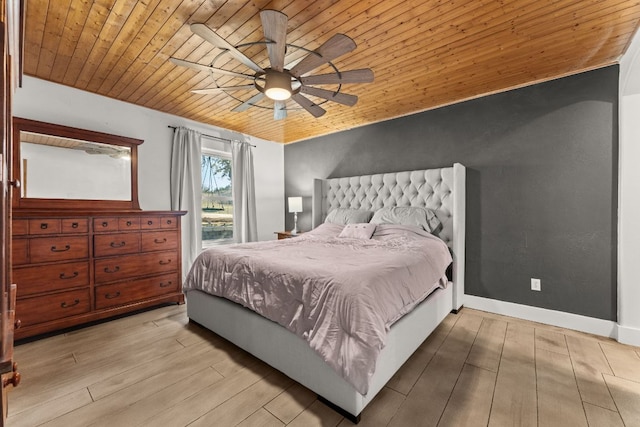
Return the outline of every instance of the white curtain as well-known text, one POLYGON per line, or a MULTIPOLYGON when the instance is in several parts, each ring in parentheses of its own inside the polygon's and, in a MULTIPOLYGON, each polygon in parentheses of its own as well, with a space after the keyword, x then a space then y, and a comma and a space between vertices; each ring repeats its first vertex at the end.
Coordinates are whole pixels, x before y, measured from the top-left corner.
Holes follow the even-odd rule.
POLYGON ((255 198, 255 188, 253 166, 253 156, 250 144, 244 142, 232 141, 232 181, 234 210, 233 229, 234 241, 241 243, 257 241, 257 224, 255 198))
POLYGON ((171 199, 171 209, 188 211, 182 220, 182 260, 183 280, 201 249, 201 138, 200 132, 182 127, 177 127, 174 134, 171 156, 170 183, 171 199))

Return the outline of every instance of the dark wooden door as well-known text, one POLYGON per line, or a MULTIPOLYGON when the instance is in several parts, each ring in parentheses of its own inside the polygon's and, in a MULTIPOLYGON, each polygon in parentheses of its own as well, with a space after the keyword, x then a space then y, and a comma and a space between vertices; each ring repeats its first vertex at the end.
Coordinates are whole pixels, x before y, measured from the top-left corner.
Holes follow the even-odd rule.
POLYGON ((17 181, 12 180, 9 168, 12 150, 12 98, 15 82, 20 73, 19 68, 15 66, 20 62, 21 12, 21 0, 0 0, 0 49, 2 53, 0 57, 0 66, 2 77, 0 84, 0 92, 2 96, 2 101, 0 107, 0 208, 0 253, 2 257, 0 264, 0 370, 1 377, 0 386, 2 394, 0 412, 0 426, 4 426, 7 413, 7 393, 10 387, 17 386, 21 377, 17 371, 17 365, 13 359, 14 329, 18 324, 15 318, 15 310, 16 288, 11 279, 11 195, 12 187, 18 185, 17 181))

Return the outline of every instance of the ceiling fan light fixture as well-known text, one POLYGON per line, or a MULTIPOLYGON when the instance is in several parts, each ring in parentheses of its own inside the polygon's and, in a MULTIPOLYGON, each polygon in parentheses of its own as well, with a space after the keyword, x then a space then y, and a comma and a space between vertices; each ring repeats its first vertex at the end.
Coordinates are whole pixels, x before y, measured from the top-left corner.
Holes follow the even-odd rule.
POLYGON ((190 27, 192 32, 214 47, 221 50, 209 64, 205 65, 176 58, 169 58, 174 64, 217 75, 253 80, 253 84, 221 86, 216 82, 216 88, 191 90, 198 94, 217 94, 222 92, 241 103, 231 110, 242 113, 251 107, 273 110, 274 121, 286 118, 288 109, 297 109, 295 104, 317 118, 327 112, 320 105, 330 101, 349 106, 355 105, 359 97, 341 92, 342 85, 348 83, 371 83, 374 77, 372 70, 367 68, 341 72, 332 61, 337 58, 353 51, 357 44, 345 34, 336 34, 312 51, 302 46, 287 43, 288 16, 276 10, 266 9, 260 12, 260 18, 263 28, 264 38, 260 41, 244 43, 235 46, 204 23, 193 23, 190 27), (270 67, 263 68, 237 48, 257 45, 266 45, 270 67), (217 60, 227 54, 244 66, 255 72, 253 75, 214 66, 217 60), (299 58, 287 65, 286 58, 288 47, 306 52, 306 56, 299 58), (250 90, 255 89, 259 92, 248 99, 237 97, 231 93, 235 91, 250 90), (329 67, 333 70, 327 74, 307 75, 322 66, 329 67), (331 90, 313 87, 326 84, 337 85, 337 89, 331 90), (265 96, 274 103, 272 108, 262 100, 265 96), (313 101, 304 95, 314 96, 313 101), (290 105, 285 101, 292 100, 290 105))
POLYGON ((276 101, 281 101, 289 99, 292 95, 291 80, 290 76, 282 72, 271 70, 266 72, 265 80, 264 93, 269 98, 276 101))

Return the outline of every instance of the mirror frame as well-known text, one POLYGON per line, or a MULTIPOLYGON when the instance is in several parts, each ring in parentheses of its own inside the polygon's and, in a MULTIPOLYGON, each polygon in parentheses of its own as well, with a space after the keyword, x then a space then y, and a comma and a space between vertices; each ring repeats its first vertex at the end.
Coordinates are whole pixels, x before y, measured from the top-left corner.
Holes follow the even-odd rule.
POLYGON ((14 209, 77 209, 100 210, 140 210, 138 199, 138 166, 137 147, 144 142, 143 140, 59 125, 22 118, 13 117, 13 126, 12 176, 14 181, 20 181, 22 176, 21 171, 20 132, 24 131, 88 141, 105 144, 129 147, 131 151, 131 200, 99 200, 39 198, 23 198, 19 189, 13 191, 12 201, 14 209))

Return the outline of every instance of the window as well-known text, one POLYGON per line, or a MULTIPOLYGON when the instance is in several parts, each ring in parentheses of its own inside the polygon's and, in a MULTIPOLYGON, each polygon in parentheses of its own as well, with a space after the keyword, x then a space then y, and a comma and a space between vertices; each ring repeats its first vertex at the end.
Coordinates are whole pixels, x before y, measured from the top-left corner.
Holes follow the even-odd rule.
POLYGON ((233 242, 233 205, 231 175, 231 154, 225 152, 203 149, 201 169, 202 181, 202 246, 205 247, 217 244, 233 242))

